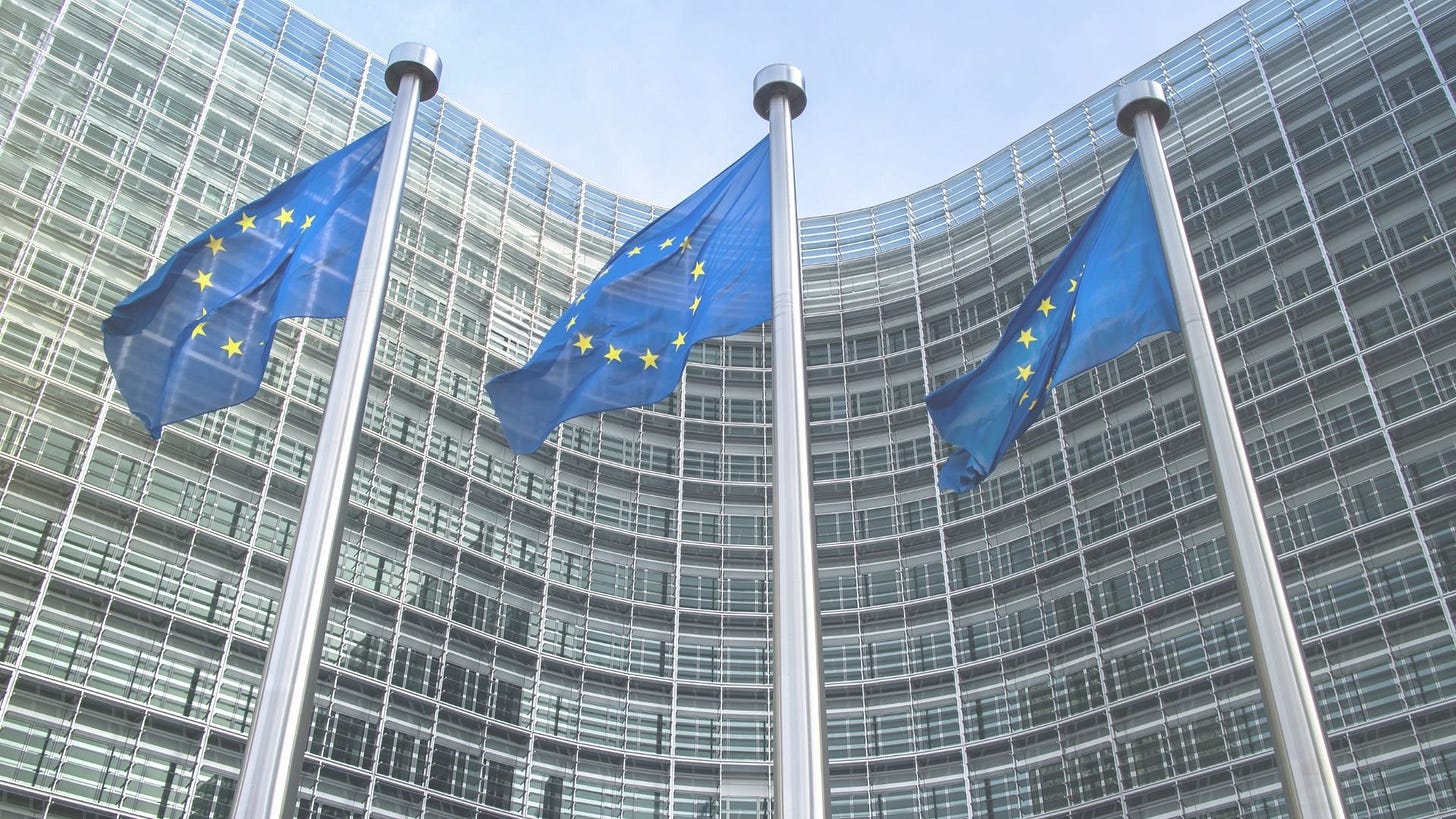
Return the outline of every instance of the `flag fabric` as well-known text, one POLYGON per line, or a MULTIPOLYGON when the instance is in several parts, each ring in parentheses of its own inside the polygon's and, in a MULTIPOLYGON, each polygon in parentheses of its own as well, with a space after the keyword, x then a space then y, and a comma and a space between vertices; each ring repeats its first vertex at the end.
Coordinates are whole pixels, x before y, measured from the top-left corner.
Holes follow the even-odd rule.
POLYGON ((338 318, 346 313, 388 129, 386 124, 299 173, 187 243, 115 307, 102 326, 104 348, 124 400, 154 438, 160 438, 162 426, 247 400, 259 390, 278 322, 287 317, 338 318))
POLYGON ((996 347, 978 367, 926 396, 926 405, 940 435, 960 447, 941 469, 938 484, 943 491, 968 491, 986 477, 1020 434, 1035 421, 1048 402, 1050 389, 1086 370, 1117 357, 1146 336, 1180 328, 1143 171, 1135 152, 1120 176, 1010 318, 996 347))
POLYGON ((494 377, 486 387, 509 446, 519 455, 535 451, 562 421, 605 410, 655 403, 670 394, 680 381, 691 345, 705 338, 733 335, 769 320, 772 309, 770 182, 768 139, 763 140, 724 172, 627 241, 546 333, 536 351, 521 368, 494 377))

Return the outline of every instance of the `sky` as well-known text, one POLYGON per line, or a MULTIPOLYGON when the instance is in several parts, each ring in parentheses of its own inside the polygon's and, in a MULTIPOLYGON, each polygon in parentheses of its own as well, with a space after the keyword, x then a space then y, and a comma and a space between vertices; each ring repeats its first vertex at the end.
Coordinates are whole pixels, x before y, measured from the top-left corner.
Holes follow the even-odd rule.
POLYGON ((792 123, 799 216, 825 215, 875 205, 934 185, 990 156, 1237 8, 1236 0, 1179 0, 1167 3, 1072 0, 837 0, 423 0, 361 3, 357 0, 294 0, 299 7, 375 53, 385 55, 400 42, 419 42, 433 47, 442 57, 441 94, 559 166, 629 198, 669 207, 698 188, 767 134, 767 123, 752 110, 752 82, 760 68, 779 62, 797 65, 805 76, 807 110, 792 123))

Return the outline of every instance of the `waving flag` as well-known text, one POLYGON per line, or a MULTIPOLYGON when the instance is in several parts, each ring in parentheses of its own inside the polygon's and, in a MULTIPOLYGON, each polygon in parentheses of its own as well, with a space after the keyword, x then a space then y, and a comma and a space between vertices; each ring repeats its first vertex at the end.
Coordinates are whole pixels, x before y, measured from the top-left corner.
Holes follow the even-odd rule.
POLYGON ((278 321, 290 317, 341 318, 347 309, 387 131, 385 125, 329 156, 229 216, 182 247, 131 294, 118 303, 102 325, 103 345, 123 397, 154 438, 159 438, 164 425, 245 401, 259 390, 278 321))
POLYGON ((1053 387, 1092 367, 1117 357, 1146 336, 1180 328, 1143 172, 1135 153, 1114 185, 1012 315, 996 347, 978 367, 925 397, 932 421, 945 439, 960 446, 940 471, 938 486, 947 491, 968 491, 985 478, 1013 443, 1039 416, 1053 387))
POLYGON ((561 422, 574 417, 611 409, 651 404, 669 395, 680 381, 691 345, 703 339, 731 335, 763 323, 771 317, 769 142, 765 139, 713 180, 626 242, 542 339, 539 348, 521 368, 495 377, 486 387, 510 447, 519 454, 535 451, 561 422))

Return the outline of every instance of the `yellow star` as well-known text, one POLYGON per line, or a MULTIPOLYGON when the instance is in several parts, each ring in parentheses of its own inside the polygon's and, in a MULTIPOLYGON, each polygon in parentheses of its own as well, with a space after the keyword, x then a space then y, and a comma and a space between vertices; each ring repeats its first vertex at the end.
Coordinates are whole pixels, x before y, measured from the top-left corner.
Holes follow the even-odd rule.
POLYGON ((1029 412, 1035 409, 1036 404, 1037 406, 1037 401, 1033 400, 1029 406, 1028 405, 1028 410, 1029 412))
POLYGON ((213 285, 211 281, 212 274, 208 272, 197 271, 197 275, 192 281, 198 284, 200 292, 213 285))
POLYGON ((1024 344, 1028 349, 1031 343, 1037 341, 1028 328, 1022 330, 1017 341, 1024 344))
POLYGON ((700 305, 701 301, 701 297, 699 296, 694 299, 690 306, 690 311, 695 314, 696 311, 700 305))
POLYGON ((585 355, 587 351, 593 348, 592 342, 592 336, 582 334, 578 332, 578 340, 571 345, 578 348, 581 354, 585 355))
POLYGON ((221 239, 210 235, 206 245, 212 252, 214 255, 225 250, 221 239))
POLYGON ((638 255, 642 252, 643 249, 640 245, 631 249, 627 254, 628 257, 638 255))
POLYGON ((1077 312, 1075 306, 1074 308, 1071 315, 1071 321, 1075 322, 1075 321, 1077 317, 1077 312))
POLYGON ((686 343, 685 337, 685 333, 680 332, 672 343, 675 348, 679 348, 686 343))
POLYGON ((1024 403, 1029 397, 1029 389, 1028 391, 1024 391, 1018 403, 1024 403))
POLYGON ((1049 315, 1050 312, 1055 309, 1055 307, 1048 298, 1042 300, 1037 310, 1045 316, 1049 315))
POLYGON ((691 242, 690 237, 685 237, 679 247, 683 250, 687 250, 691 249, 691 242))
POLYGON ((1018 366, 1018 380, 1027 381, 1034 373, 1033 369, 1028 365, 1026 366, 1018 366))
POLYGON ((204 329, 206 322, 199 321, 194 327, 191 333, 191 338, 195 338, 199 336, 205 336, 205 332, 204 329))
POLYGON ((702 261, 698 261, 691 273, 691 274, 695 280, 705 274, 704 265, 702 261))
POLYGON ((669 237, 662 242, 659 246, 659 250, 664 249, 671 247, 675 243, 676 239, 675 237, 669 237))
POLYGON ((300 231, 309 229, 312 225, 314 221, 315 217, 314 215, 307 215, 304 221, 300 227, 300 231))
POLYGON ((611 361, 620 362, 623 350, 614 346, 609 343, 609 349, 605 356, 605 358, 611 361))
POLYGON ((279 216, 274 217, 274 220, 278 222, 281 227, 293 222, 293 210, 281 207, 279 216))
POLYGON ((241 342, 229 337, 227 343, 220 348, 227 352, 229 359, 235 356, 243 353, 241 346, 241 342))
POLYGON ((567 325, 567 329, 571 329, 577 321, 577 319, 574 315, 569 321, 567 325))
POLYGON ((644 370, 650 368, 657 368, 657 361, 660 355, 654 354, 649 348, 646 353, 638 358, 644 361, 644 370))
POLYGON ((585 301, 586 295, 584 291, 576 298, 576 303, 580 304, 585 301))
POLYGON ((240 219, 234 223, 241 227, 241 232, 256 228, 254 216, 243 213, 240 219))
POLYGON ((1078 279, 1071 279, 1069 282, 1069 288, 1067 292, 1071 293, 1076 292, 1078 284, 1078 279))

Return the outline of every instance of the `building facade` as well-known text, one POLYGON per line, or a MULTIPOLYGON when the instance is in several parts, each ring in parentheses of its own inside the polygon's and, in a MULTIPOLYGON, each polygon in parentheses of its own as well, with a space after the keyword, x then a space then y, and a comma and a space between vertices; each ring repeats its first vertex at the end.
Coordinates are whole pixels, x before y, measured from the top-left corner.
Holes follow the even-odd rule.
MULTIPOLYGON (((445 99, 423 104, 327 641, 299 814, 310 817, 616 817, 757 819, 771 815, 770 376, 767 329, 700 346, 677 395, 655 406, 569 422, 535 456, 511 457, 481 386, 516 364, 612 250, 659 212, 568 174, 445 99)), ((1118 172, 1133 148, 1113 124, 1116 84, 945 183, 869 209, 802 220, 814 468, 835 817, 1275 817, 1286 813, 1178 336, 1158 337, 1058 388, 1050 411, 981 488, 960 497, 934 491, 938 445, 919 399, 987 354, 1008 314, 1118 172)), ((232 799, 340 328, 310 321, 282 328, 262 392, 244 405, 175 426, 154 444, 116 396, 100 347, 100 319, 169 253, 222 215, 387 118, 382 61, 278 0, 5 0, 0 18, 0 817, 225 817, 232 799)), ((1128 77, 1164 81, 1174 110, 1164 143, 1352 817, 1422 817, 1456 813, 1456 437, 1456 25, 1456 6, 1442 0, 1255 0, 1128 77)))

